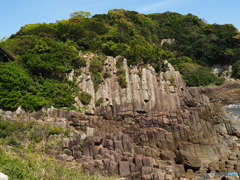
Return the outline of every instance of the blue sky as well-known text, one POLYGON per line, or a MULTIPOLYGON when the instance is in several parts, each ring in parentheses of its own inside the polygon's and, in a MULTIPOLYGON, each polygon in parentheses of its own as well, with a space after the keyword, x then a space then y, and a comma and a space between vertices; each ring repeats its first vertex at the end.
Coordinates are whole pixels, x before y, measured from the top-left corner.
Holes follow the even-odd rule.
POLYGON ((211 24, 215 23, 220 24, 233 24, 240 32, 240 0, 120 0, 116 1, 112 0, 63 0, 2 0, 1 4, 0 15, 1 28, 0 29, 0 39, 5 36, 9 37, 12 34, 16 33, 20 28, 26 24, 36 23, 40 22, 41 23, 45 22, 48 23, 63 19, 68 19, 70 14, 77 11, 86 11, 91 12, 92 15, 97 14, 107 13, 108 10, 118 8, 137 11, 144 14, 155 13, 162 13, 167 11, 176 12, 183 14, 191 13, 199 17, 204 19, 211 24))

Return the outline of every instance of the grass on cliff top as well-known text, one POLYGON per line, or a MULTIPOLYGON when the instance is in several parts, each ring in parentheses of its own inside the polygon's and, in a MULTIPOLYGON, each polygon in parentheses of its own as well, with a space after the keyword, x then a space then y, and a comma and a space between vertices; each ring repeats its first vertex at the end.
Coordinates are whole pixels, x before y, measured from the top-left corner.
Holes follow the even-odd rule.
POLYGON ((18 180, 20 179, 27 180, 92 180, 105 179, 109 180, 114 178, 109 177, 91 176, 84 174, 80 166, 74 162, 58 162, 55 158, 48 155, 44 153, 45 149, 53 149, 57 146, 61 148, 61 143, 63 138, 67 138, 71 132, 69 129, 64 129, 59 126, 54 126, 54 124, 44 124, 33 121, 12 121, 4 120, 0 115, 0 172, 1 172, 9 176, 9 179, 18 180))

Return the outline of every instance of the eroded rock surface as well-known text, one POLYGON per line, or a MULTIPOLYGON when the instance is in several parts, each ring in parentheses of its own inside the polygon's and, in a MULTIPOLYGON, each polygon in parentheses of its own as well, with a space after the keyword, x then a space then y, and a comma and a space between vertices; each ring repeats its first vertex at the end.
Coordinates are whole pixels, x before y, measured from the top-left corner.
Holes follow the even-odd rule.
MULTIPOLYGON (((82 74, 77 78, 77 82, 81 89, 91 94, 93 98, 85 114, 71 111, 50 109, 29 114, 33 119, 50 119, 63 126, 70 126, 75 128, 79 132, 78 135, 64 140, 61 148, 65 155, 58 155, 58 158, 72 157, 81 164, 83 168, 91 173, 98 172, 102 174, 116 174, 130 179, 143 180, 181 179, 200 178, 208 172, 214 172, 218 171, 227 172, 236 172, 240 173, 240 168, 239 139, 234 135, 230 120, 226 117, 226 113, 217 102, 212 102, 201 90, 195 89, 190 89, 183 81, 179 73, 174 70, 171 65, 166 62, 162 67, 162 71, 158 73, 150 66, 142 68, 132 67, 128 67, 126 61, 124 63, 124 68, 126 72, 127 88, 121 88, 117 81, 116 70, 116 58, 108 57, 105 62, 105 67, 112 76, 106 79, 100 86, 97 92, 94 91, 93 83, 89 74, 88 66, 82 69, 82 74), (105 98, 103 104, 99 107, 95 107, 95 102, 101 97, 105 98), (43 118, 44 113, 48 115, 43 118)), ((12 117, 11 112, 3 112, 5 117, 12 117)), ((83 106, 79 101, 78 106, 83 106)), ((88 56, 88 62, 92 58, 88 56)), ((21 112, 17 112, 20 117, 21 112)))

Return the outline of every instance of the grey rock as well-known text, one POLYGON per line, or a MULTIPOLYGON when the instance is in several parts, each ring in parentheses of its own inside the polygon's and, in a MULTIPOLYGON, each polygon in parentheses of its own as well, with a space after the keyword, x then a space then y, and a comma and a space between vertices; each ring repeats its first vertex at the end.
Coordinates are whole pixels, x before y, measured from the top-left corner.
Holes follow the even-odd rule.
POLYGON ((0 180, 8 180, 9 179, 8 176, 3 173, 0 172, 0 180))
POLYGON ((15 114, 18 115, 24 114, 26 112, 20 107, 22 106, 19 106, 16 111, 15 114))
POLYGON ((92 136, 94 133, 94 128, 88 127, 87 128, 87 134, 86 132, 87 136, 92 136))

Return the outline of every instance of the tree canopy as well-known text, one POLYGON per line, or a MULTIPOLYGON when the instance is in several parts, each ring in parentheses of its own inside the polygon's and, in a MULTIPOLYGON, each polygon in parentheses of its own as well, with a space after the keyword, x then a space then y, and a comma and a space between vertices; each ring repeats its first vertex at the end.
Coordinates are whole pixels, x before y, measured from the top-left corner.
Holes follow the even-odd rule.
MULTIPOLYGON (((0 65, 1 70, 0 75, 0 86, 5 89, 0 93, 1 108, 9 109, 13 109, 20 105, 28 109, 36 109, 49 105, 70 107, 74 102, 73 98, 69 98, 74 92, 70 89, 74 89, 65 78, 66 74, 72 69, 76 69, 86 65, 84 59, 78 56, 78 51, 88 51, 113 56, 122 56, 128 59, 129 65, 151 64, 157 71, 161 70, 163 61, 168 60, 182 73, 187 83, 192 86, 205 85, 212 83, 219 84, 220 80, 211 73, 208 68, 215 64, 234 64, 233 69, 233 76, 240 78, 240 70, 239 66, 240 62, 240 34, 236 28, 230 24, 221 25, 215 24, 208 24, 204 21, 196 16, 191 14, 184 15, 172 12, 149 14, 141 14, 135 11, 129 11, 122 9, 109 10, 107 14, 97 14, 91 17, 91 13, 82 11, 73 12, 68 20, 61 20, 54 23, 39 23, 26 25, 6 40, 0 43, 0 45, 16 56, 18 62, 12 62, 0 65), (27 103, 15 100, 21 97, 25 97, 27 103), (203 78, 197 81, 192 77, 203 78), (206 74, 206 71, 208 75, 202 76, 199 74, 206 74), (189 68, 193 66, 197 68, 189 68), (7 95, 7 91, 11 92, 7 95)), ((103 80, 103 75, 101 75, 101 61, 95 60, 91 65, 91 74, 96 84, 95 90, 103 80)))
POLYGON ((91 13, 89 12, 81 11, 77 11, 79 12, 74 12, 70 14, 70 17, 73 18, 87 18, 91 17, 91 13))

